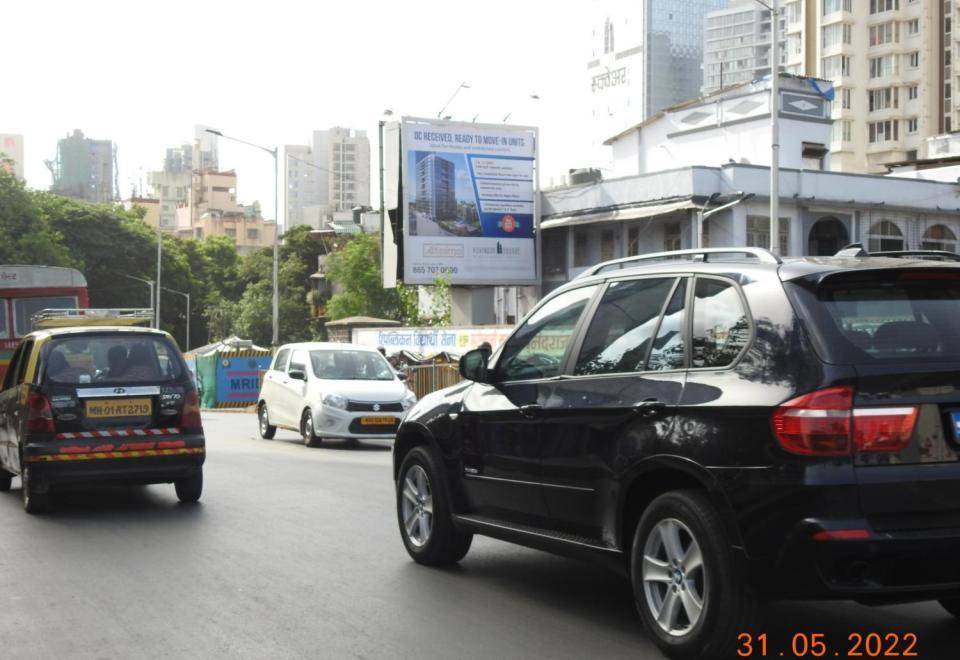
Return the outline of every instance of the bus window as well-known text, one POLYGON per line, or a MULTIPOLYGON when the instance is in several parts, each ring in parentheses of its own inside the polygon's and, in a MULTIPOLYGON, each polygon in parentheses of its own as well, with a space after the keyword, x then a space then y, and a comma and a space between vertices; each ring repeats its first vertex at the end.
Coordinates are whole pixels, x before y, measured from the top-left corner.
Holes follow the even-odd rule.
POLYGON ((9 328, 7 318, 7 306, 8 300, 0 298, 0 340, 5 339, 9 337, 9 328))
POLYGON ((77 307, 77 298, 72 296, 57 296, 49 297, 18 298, 13 300, 13 311, 16 336, 21 337, 32 331, 31 317, 37 312, 46 309, 64 309, 77 307))

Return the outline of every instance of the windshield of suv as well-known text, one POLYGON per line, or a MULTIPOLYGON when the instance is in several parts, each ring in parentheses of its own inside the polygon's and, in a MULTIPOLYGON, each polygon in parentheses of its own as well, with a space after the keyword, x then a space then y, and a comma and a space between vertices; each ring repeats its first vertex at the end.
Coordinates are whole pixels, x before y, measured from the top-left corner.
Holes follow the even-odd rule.
POLYGON ((184 366, 178 351, 163 338, 155 335, 121 334, 82 335, 53 339, 45 352, 43 359, 43 381, 64 384, 113 383, 153 383, 177 380, 184 374, 184 366))
POLYGON ((345 350, 312 350, 310 354, 310 360, 313 372, 316 378, 334 380, 376 380, 387 381, 392 380, 396 377, 388 362, 378 353, 367 351, 345 350))
POLYGON ((960 274, 940 271, 896 271, 882 276, 875 275, 870 279, 839 277, 830 278, 817 290, 815 300, 810 289, 794 289, 801 291, 798 300, 814 321, 825 356, 830 362, 843 363, 883 360, 930 358, 939 359, 960 359, 960 274))

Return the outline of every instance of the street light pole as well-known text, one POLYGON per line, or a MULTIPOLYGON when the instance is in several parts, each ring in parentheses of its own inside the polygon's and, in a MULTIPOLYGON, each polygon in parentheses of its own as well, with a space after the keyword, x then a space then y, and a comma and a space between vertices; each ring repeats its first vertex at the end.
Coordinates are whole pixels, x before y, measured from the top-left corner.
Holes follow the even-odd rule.
POLYGON ((770 94, 771 140, 770 193, 770 250, 775 254, 780 254, 779 226, 779 103, 779 15, 778 0, 770 0, 771 28, 771 79, 770 94))
POLYGON ((160 222, 158 218, 157 231, 157 269, 156 284, 157 290, 155 310, 155 328, 161 329, 161 308, 159 291, 161 287, 162 241, 160 222))
POLYGON ((274 179, 274 189, 275 195, 274 202, 275 230, 273 238, 272 307, 272 346, 277 347, 279 343, 279 288, 278 284, 279 268, 279 237, 280 231, 278 210, 279 206, 278 194, 279 184, 279 161, 278 157, 279 147, 269 148, 234 137, 226 135, 217 130, 206 128, 207 132, 232 141, 256 148, 269 154, 273 157, 275 174, 274 179))
POLYGON ((150 294, 150 309, 155 311, 156 307, 154 290, 155 282, 152 280, 146 279, 122 273, 118 273, 123 277, 143 283, 148 285, 150 294))
POLYGON ((162 290, 179 295, 184 296, 186 300, 186 338, 184 352, 189 351, 190 345, 190 314, 191 310, 190 301, 190 293, 174 290, 166 287, 162 287, 162 290))
POLYGON ((437 118, 440 119, 446 109, 454 99, 459 93, 461 89, 469 89, 470 85, 465 81, 459 85, 444 105, 437 114, 437 118))

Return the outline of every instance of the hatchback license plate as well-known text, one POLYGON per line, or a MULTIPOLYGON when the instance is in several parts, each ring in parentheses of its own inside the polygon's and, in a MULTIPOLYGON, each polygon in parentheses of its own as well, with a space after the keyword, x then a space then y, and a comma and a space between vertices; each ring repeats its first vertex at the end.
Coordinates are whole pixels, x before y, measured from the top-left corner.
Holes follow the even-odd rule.
POLYGON ((87 401, 85 411, 87 418, 94 419, 125 417, 147 417, 152 415, 152 402, 150 398, 130 398, 128 399, 107 399, 99 400, 95 399, 87 401))
POLYGON ((367 426, 376 426, 393 425, 395 422, 395 418, 391 416, 365 416, 360 419, 361 424, 367 426))

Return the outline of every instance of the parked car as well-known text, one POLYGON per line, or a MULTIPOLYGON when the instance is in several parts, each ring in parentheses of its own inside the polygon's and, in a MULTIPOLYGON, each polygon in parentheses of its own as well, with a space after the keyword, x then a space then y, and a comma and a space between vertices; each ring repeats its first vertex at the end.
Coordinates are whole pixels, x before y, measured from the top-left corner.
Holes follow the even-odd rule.
POLYGON ((31 514, 49 507, 51 489, 67 484, 132 483, 138 484, 173 483, 179 500, 194 503, 202 496, 205 441, 196 391, 180 351, 167 333, 143 328, 92 326, 34 331, 24 337, 14 352, 0 390, 0 491, 10 490, 12 477, 19 474, 24 509, 31 514))
POLYGON ((779 259, 763 249, 685 251, 602 264, 550 294, 523 320, 500 350, 466 352, 459 368, 469 381, 424 397, 401 423, 393 450, 397 513, 402 541, 414 561, 434 566, 463 559, 475 534, 605 563, 629 576, 642 622, 664 652, 675 657, 732 657, 739 633, 750 630, 763 599, 849 599, 871 604, 938 599, 950 613, 960 616, 960 381, 960 264, 900 256, 779 259))
POLYGON ((272 440, 278 427, 301 433, 306 446, 316 446, 325 438, 361 439, 366 438, 394 438, 397 427, 404 414, 416 401, 416 397, 405 385, 403 376, 394 371, 388 362, 376 349, 352 344, 315 342, 283 345, 278 351, 263 380, 258 407, 259 430, 261 437, 272 440))

